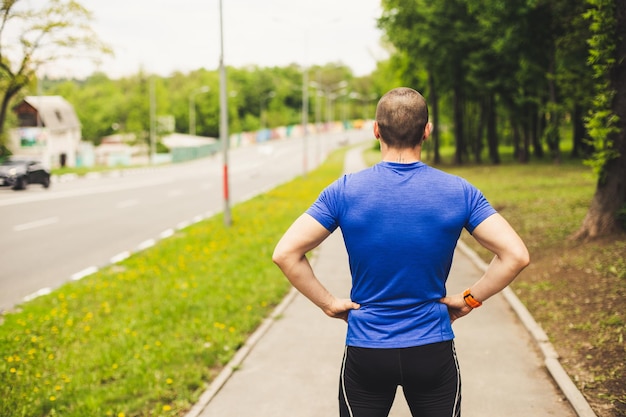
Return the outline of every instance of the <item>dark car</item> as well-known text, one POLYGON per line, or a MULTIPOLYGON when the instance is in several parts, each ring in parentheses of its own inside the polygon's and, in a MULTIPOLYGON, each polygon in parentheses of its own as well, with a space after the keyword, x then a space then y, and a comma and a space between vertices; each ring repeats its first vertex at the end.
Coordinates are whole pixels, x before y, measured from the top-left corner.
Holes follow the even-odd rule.
POLYGON ((43 166, 40 162, 34 160, 26 159, 10 158, 0 163, 0 186, 10 186, 15 190, 23 190, 30 184, 40 184, 45 188, 50 187, 50 171, 43 166))

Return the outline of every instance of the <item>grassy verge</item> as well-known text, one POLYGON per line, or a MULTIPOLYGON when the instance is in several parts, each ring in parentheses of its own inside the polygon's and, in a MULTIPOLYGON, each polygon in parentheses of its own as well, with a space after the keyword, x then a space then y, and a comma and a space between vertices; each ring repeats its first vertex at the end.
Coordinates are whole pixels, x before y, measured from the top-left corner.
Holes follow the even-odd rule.
MULTIPOLYGON (((546 332, 560 356, 563 366, 600 417, 626 416, 626 346, 623 341, 626 330, 626 315, 624 300, 626 293, 626 235, 622 234, 588 242, 573 241, 569 238, 580 227, 590 205, 595 189, 595 181, 590 174, 588 167, 577 165, 532 164, 527 166, 513 164, 495 168, 491 167, 455 168, 447 171, 463 176, 478 186, 496 207, 517 229, 530 250, 532 263, 513 284, 512 288, 546 332)), ((466 234, 463 239, 487 261, 491 257, 466 234)))
MULTIPOLYGON (((580 227, 590 205, 595 189, 595 181, 588 168, 577 162, 567 161, 558 166, 548 162, 535 162, 525 165, 507 162, 497 166, 440 166, 442 170, 464 177, 481 189, 488 199, 518 231, 530 250, 532 263, 513 283, 512 288, 546 332, 558 353, 565 369, 600 417, 626 416, 626 347, 624 340, 626 329, 626 312, 624 308, 626 293, 626 234, 621 234, 590 242, 571 241, 570 236, 580 227)), ((467 233, 461 237, 487 262, 492 256, 477 244, 467 233)), ((372 150, 366 154, 370 164, 380 160, 380 152, 372 150)))
POLYGON ((297 179, 233 208, 233 226, 225 229, 221 215, 191 226, 149 249, 80 281, 67 284, 50 294, 22 305, 18 311, 4 316, 0 332, 0 416, 179 416, 197 401, 204 388, 288 291, 289 285, 271 261, 271 253, 279 237, 293 220, 306 209, 323 187, 340 175, 343 167, 343 152, 332 155, 324 165, 304 178, 297 179))

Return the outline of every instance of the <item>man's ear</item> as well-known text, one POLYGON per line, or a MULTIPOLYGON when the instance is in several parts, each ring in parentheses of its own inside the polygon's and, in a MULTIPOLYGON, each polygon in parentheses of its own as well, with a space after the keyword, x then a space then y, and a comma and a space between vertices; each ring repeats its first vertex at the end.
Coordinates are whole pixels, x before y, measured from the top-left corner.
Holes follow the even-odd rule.
POLYGON ((380 134, 378 124, 376 121, 374 121, 373 126, 373 132, 376 139, 380 139, 380 134))
POLYGON ((434 128, 433 123, 429 122, 425 125, 424 134, 422 141, 425 141, 431 134, 434 128))

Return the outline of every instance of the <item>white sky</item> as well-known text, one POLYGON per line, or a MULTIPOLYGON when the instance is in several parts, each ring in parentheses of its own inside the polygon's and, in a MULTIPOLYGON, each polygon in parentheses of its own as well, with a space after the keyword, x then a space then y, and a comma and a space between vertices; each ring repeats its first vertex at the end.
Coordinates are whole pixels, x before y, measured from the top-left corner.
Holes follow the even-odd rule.
MULTIPOLYGON (((269 66, 286 66, 293 62, 302 65, 323 65, 330 62, 341 62, 351 68, 357 77, 374 71, 377 60, 386 59, 387 54, 380 45, 381 32, 376 28, 376 19, 381 15, 380 0, 222 0, 224 32, 224 60, 226 65, 240 68, 248 65, 269 66)), ((201 68, 218 69, 220 48, 219 0, 77 0, 93 13, 95 30, 101 40, 113 48, 115 56, 104 60, 99 69, 113 78, 134 74, 140 70, 165 76, 175 71, 187 72, 201 68)), ((65 62, 46 67, 45 74, 51 76, 73 76, 82 77, 90 75, 96 68, 88 62, 65 62)))

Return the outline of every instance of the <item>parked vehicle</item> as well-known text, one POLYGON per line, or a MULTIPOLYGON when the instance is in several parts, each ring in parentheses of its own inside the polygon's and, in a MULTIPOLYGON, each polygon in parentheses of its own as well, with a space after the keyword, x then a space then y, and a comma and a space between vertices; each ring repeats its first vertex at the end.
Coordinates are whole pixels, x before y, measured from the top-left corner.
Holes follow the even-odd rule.
POLYGON ((15 190, 25 190, 29 184, 40 184, 45 188, 50 187, 50 171, 44 167, 41 163, 35 160, 27 159, 20 159, 12 157, 0 163, 0 186, 10 186, 15 190))

